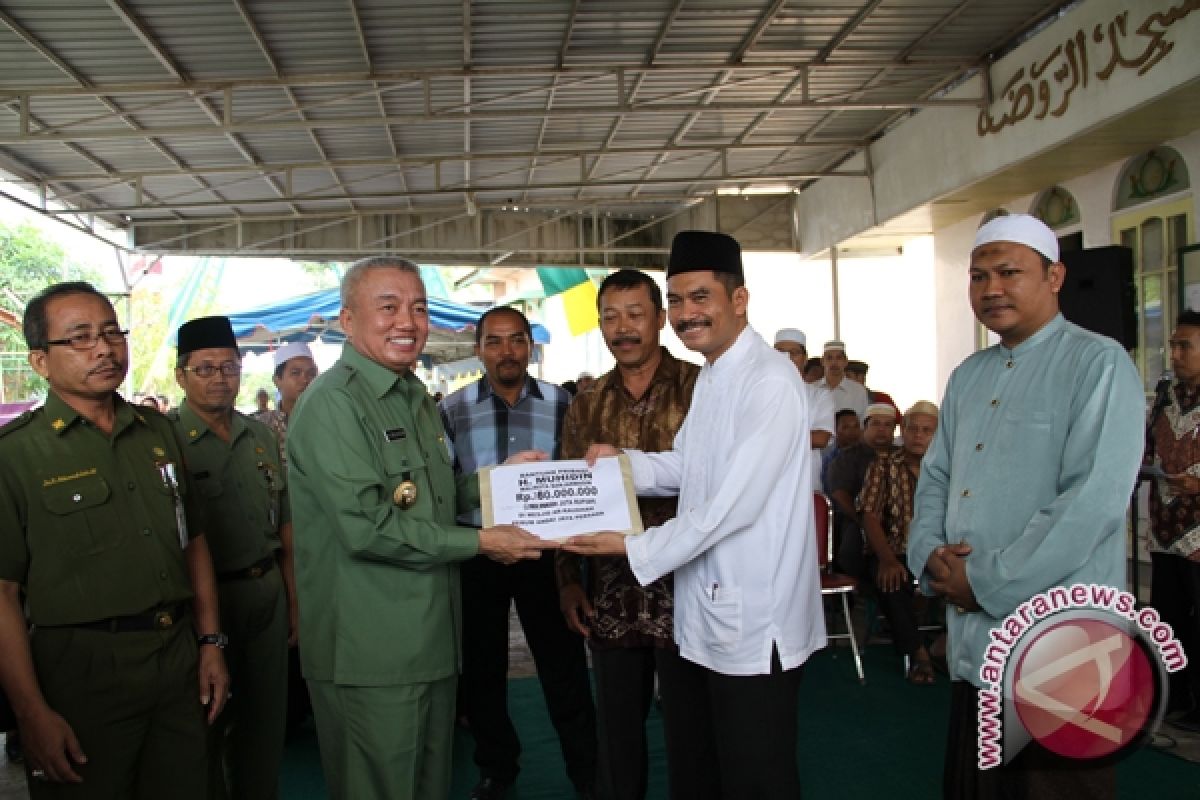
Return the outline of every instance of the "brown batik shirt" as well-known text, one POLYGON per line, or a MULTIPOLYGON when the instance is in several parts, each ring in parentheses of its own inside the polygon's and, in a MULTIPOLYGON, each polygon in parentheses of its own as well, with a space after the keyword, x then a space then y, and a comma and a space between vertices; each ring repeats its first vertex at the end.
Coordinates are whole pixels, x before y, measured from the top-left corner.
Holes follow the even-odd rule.
MULTIPOLYGON (((1153 417, 1147 441, 1147 458, 1158 461, 1166 474, 1186 474, 1200 477, 1200 388, 1177 383, 1170 395, 1170 402, 1153 417)), ((1186 557, 1200 548, 1200 495, 1176 494, 1165 480, 1154 480, 1150 498, 1150 514, 1153 536, 1150 541, 1150 549, 1186 557)))
POLYGON ((288 423, 288 415, 276 408, 262 412, 255 413, 252 417, 263 424, 276 435, 281 463, 286 468, 287 462, 285 449, 288 423))
POLYGON ((877 458, 868 467, 859 499, 859 508, 862 513, 870 512, 878 516, 892 552, 903 559, 906 552, 908 528, 914 514, 914 501, 917 478, 907 466, 905 450, 900 449, 885 456, 877 458))
MULTIPOLYGON (((669 450, 689 408, 699 367, 679 360, 662 347, 662 359, 643 397, 633 398, 623 384, 616 368, 598 379, 594 386, 576 397, 566 413, 561 440, 563 459, 582 458, 590 444, 603 444, 652 452, 669 450)), ((590 641, 594 648, 673 646, 673 604, 670 574, 644 587, 637 582, 625 557, 593 557, 589 561, 587 592, 596 614, 590 641)), ((638 498, 638 504, 644 527, 652 528, 676 516, 677 498, 638 498)), ((556 568, 559 586, 582 582, 583 557, 561 552, 556 555, 556 568)))

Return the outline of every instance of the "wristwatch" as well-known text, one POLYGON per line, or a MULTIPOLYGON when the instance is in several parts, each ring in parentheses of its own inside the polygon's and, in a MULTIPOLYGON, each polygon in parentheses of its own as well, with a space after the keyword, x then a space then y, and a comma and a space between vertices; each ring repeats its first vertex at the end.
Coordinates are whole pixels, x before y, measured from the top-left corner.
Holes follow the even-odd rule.
POLYGON ((220 649, 225 649, 228 644, 229 640, 226 634, 218 632, 219 633, 203 634, 197 636, 197 641, 199 646, 208 645, 213 645, 220 649))

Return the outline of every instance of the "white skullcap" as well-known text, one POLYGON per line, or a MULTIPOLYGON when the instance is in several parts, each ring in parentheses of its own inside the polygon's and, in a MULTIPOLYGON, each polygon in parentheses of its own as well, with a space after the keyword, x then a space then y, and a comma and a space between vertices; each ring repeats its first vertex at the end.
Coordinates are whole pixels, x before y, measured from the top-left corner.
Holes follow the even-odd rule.
POLYGON ((892 406, 886 403, 873 403, 868 406, 864 415, 864 419, 874 416, 884 417, 895 421, 896 409, 892 406))
POLYGON ((972 249, 994 242, 1009 242, 1022 244, 1031 248, 1053 262, 1059 262, 1059 248, 1058 241, 1052 230, 1036 217, 1026 214, 1014 214, 995 218, 978 229, 972 249))
POLYGON ((806 347, 806 336, 803 331, 793 328, 783 328, 776 332, 774 339, 775 344, 786 341, 796 343, 803 347, 806 347))
POLYGON ((313 358, 312 353, 308 345, 303 342, 291 342, 283 345, 273 353, 273 358, 274 366, 277 368, 292 358, 301 357, 313 358))
POLYGON ((823 347, 823 352, 827 352, 835 350, 845 353, 846 349, 845 343, 840 340, 828 340, 823 347))
POLYGON ((939 413, 938 407, 933 402, 921 400, 917 402, 907 410, 904 417, 908 417, 914 414, 922 414, 937 417, 939 413))

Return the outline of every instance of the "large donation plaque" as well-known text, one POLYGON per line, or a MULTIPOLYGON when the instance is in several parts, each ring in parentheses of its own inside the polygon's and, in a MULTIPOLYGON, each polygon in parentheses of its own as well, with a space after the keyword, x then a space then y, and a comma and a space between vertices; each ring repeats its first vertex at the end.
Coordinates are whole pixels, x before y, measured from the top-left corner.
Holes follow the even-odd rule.
POLYGON ((480 470, 480 491, 484 525, 510 524, 519 526, 544 539, 560 539, 579 534, 609 531, 631 534, 642 532, 643 526, 637 506, 628 457, 621 455, 600 459, 590 469, 584 460, 543 461, 490 467, 480 470))

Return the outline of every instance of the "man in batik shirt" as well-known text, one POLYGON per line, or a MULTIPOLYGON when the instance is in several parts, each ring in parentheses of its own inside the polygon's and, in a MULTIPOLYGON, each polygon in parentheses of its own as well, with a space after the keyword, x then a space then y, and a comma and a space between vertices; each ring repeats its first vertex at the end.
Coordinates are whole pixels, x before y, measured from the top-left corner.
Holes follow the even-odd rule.
MULTIPOLYGON (((692 785, 699 772, 689 767, 696 749, 689 746, 688 699, 680 688, 678 650, 673 639, 673 606, 670 574, 642 588, 633 575, 626 557, 584 557, 559 552, 556 562, 562 608, 569 627, 589 640, 596 683, 599 743, 598 780, 601 798, 644 798, 647 780, 647 749, 644 723, 652 701, 656 672, 659 680, 666 737, 670 794, 672 798, 703 798, 719 788, 692 785), (586 588, 581 565, 588 561, 586 588)), ((659 344, 659 336, 666 319, 661 292, 651 277, 636 270, 622 270, 607 276, 598 295, 602 334, 617 363, 615 369, 600 377, 590 391, 578 394, 567 412, 561 441, 563 458, 581 458, 593 442, 656 452, 669 449, 689 407, 699 367, 677 359, 659 344)), ((675 516, 677 500, 673 498, 638 498, 644 527, 654 527, 675 516)))
MULTIPOLYGON (((1176 329, 1169 341, 1172 367, 1176 380, 1173 385, 1162 385, 1152 410, 1147 433, 1146 460, 1160 466, 1166 476, 1154 481, 1150 498, 1151 527, 1150 548, 1152 564, 1151 604, 1172 627, 1185 651, 1193 654, 1200 639, 1200 624, 1196 615, 1200 605, 1200 436, 1200 325, 1200 313, 1188 310, 1179 315, 1176 329)), ((1195 707, 1200 695, 1194 661, 1183 670, 1171 675, 1169 709, 1187 713, 1173 723, 1187 730, 1200 731, 1200 714, 1195 707)))

